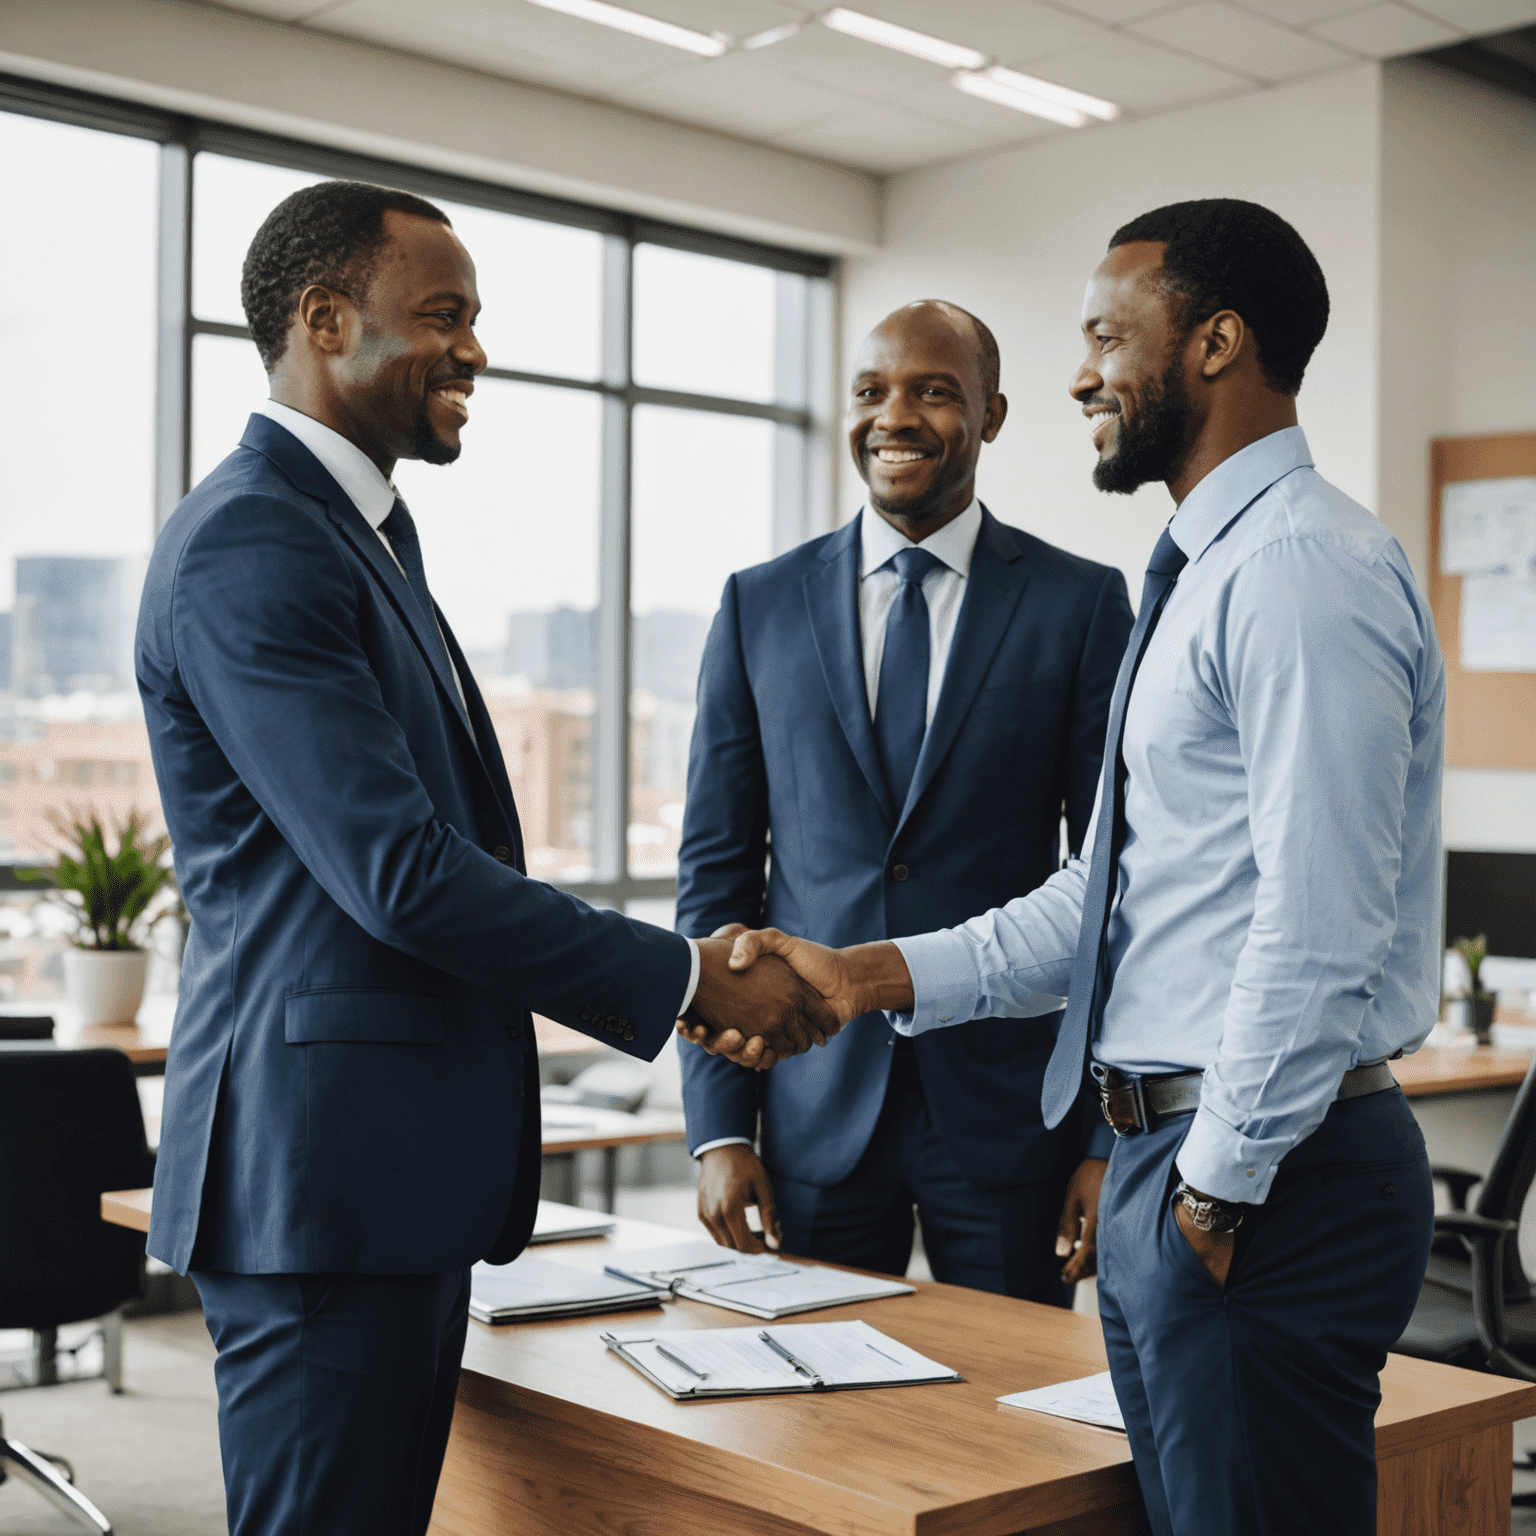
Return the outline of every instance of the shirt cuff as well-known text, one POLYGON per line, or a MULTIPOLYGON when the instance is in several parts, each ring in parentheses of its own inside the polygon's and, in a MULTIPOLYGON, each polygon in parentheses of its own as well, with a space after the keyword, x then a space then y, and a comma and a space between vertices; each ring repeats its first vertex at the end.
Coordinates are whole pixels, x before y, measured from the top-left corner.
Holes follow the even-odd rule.
POLYGON ((690 1151, 690 1155, 696 1159, 702 1158, 704 1154, 716 1148, 733 1145, 742 1145, 750 1147, 754 1144, 748 1137, 722 1137, 705 1143, 690 1151))
POLYGON ((1181 1178, 1199 1192, 1225 1201, 1261 1204, 1266 1200, 1284 1153, 1272 1143, 1260 1143, 1247 1139, 1202 1105, 1197 1111, 1189 1131, 1177 1155, 1176 1164, 1181 1178))
POLYGON ((697 940, 687 937, 691 958, 691 966, 689 978, 684 995, 676 1016, 680 1018, 686 1014, 691 1005, 699 983, 701 970, 701 953, 697 940))
POLYGON ((969 1021, 975 1014, 979 992, 979 978, 973 948, 965 935, 951 929, 893 940, 907 964, 913 985, 914 1007, 912 1014, 888 1012, 887 1017, 896 1033, 911 1037, 936 1029, 969 1021))

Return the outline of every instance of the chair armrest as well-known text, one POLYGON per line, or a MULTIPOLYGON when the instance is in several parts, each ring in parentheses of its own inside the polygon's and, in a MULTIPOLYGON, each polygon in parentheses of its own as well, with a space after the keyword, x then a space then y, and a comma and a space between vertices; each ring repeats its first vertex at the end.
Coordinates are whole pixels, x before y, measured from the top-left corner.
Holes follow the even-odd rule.
POLYGON ((1434 1228, 1436 1232, 1451 1233, 1475 1242, 1506 1238, 1518 1231, 1518 1222, 1513 1220, 1489 1218, 1462 1210, 1437 1214, 1434 1218, 1434 1228))
POLYGON ((1438 1214, 1434 1220, 1435 1231, 1453 1233, 1463 1239, 1471 1250, 1471 1286, 1474 1317, 1481 1342, 1487 1354, 1487 1369, 1499 1374, 1536 1383, 1536 1368, 1510 1351, 1505 1313, 1504 1258, 1506 1244, 1518 1231, 1518 1221, 1489 1218, 1461 1210, 1438 1214))
POLYGON ((1484 1174, 1444 1165, 1431 1165, 1431 1177, 1446 1184, 1454 1211, 1466 1210, 1468 1192, 1475 1185, 1483 1181, 1484 1174))

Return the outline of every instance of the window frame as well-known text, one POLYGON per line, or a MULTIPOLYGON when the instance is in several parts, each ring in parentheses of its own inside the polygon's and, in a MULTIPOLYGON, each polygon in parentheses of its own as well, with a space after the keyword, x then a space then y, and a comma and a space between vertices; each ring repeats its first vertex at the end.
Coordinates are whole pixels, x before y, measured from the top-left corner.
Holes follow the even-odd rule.
POLYGON ((603 236, 601 362, 596 379, 580 379, 491 366, 484 377, 596 394, 602 400, 598 596, 598 672, 592 776, 592 879, 552 882, 594 904, 615 907, 676 896, 675 876, 632 876, 629 866, 631 712, 631 452, 634 408, 644 404, 768 420, 776 426, 772 548, 779 553, 832 526, 831 387, 838 259, 522 190, 432 168, 170 113, 76 90, 0 74, 0 110, 153 140, 160 145, 159 175, 154 535, 191 487, 193 338, 200 334, 249 340, 245 326, 199 319, 192 310, 192 237, 195 157, 206 152, 340 178, 380 181, 425 196, 594 231, 603 236), (632 374, 634 252, 643 243, 758 265, 805 283, 777 283, 774 403, 638 385, 632 374))

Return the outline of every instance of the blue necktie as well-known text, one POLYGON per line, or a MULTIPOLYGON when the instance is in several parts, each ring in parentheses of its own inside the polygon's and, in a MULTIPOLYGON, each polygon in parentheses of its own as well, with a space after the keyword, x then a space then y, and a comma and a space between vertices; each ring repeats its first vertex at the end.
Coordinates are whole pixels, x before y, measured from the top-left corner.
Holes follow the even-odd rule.
POLYGON ((1067 1006, 1042 1086, 1042 1109, 1046 1127, 1054 1127, 1068 1115, 1081 1089, 1094 1020, 1100 1017, 1109 991, 1105 945, 1109 912, 1118 883, 1118 862, 1125 835, 1125 797, 1126 769, 1122 753, 1125 713, 1131 686, 1166 599, 1187 559, 1165 528, 1149 561, 1138 614, 1117 678, 1107 723, 1099 810, 1081 920, 1080 935, 1072 969, 1067 1006))
POLYGON ((380 531, 385 534, 396 554, 412 592, 427 622, 428 635, 436 640, 438 648, 437 659, 441 661, 451 678, 453 672, 426 580, 419 539, 413 519, 402 499, 397 498, 390 512, 380 525, 380 531))
POLYGON ((933 553, 915 547, 900 550, 891 561, 901 582, 886 621, 878 685, 874 725, 878 749, 888 788, 898 816, 904 805, 925 734, 930 666, 930 617, 921 585, 926 575, 943 564, 933 553))

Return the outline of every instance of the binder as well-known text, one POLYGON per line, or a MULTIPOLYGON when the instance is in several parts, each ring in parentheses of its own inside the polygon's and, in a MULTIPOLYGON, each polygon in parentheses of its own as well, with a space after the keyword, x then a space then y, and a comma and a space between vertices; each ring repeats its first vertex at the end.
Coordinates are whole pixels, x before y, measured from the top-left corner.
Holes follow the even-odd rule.
POLYGON ((614 1219, 602 1213, 551 1201, 539 1200, 534 1230, 529 1239, 530 1245, 603 1236, 614 1229, 614 1219))
POLYGON ((494 1266, 479 1262, 472 1268, 469 1314, 484 1323, 495 1324, 599 1314, 660 1305, 670 1295, 666 1288, 648 1287, 525 1253, 508 1266, 494 1266))
POLYGON ((963 1379, 956 1371, 925 1357, 860 1320, 851 1322, 657 1332, 601 1335, 606 1347, 674 1400, 683 1401, 956 1382, 963 1379))

